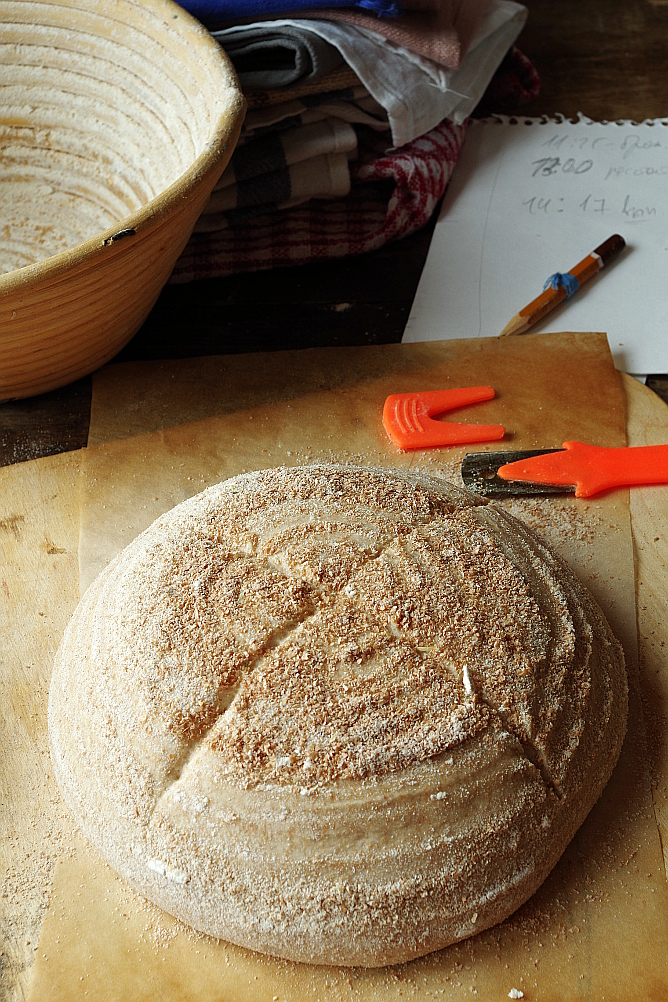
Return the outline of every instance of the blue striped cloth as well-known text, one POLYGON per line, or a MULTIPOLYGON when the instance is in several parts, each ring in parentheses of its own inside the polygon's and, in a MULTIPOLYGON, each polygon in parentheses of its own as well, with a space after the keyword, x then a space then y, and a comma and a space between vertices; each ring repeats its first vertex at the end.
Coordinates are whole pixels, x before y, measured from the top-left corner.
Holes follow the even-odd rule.
POLYGON ((270 16, 323 8, 344 7, 358 7, 384 17, 396 17, 400 11, 400 5, 394 0, 181 0, 180 5, 199 20, 207 25, 238 20, 251 17, 261 21, 270 16))

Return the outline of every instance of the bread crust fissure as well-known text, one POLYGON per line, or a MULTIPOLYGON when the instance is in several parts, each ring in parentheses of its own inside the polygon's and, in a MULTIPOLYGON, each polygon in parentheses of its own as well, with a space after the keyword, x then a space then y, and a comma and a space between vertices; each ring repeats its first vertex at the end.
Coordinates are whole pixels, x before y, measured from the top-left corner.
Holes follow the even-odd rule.
POLYGON ((530 740, 517 733, 512 723, 502 709, 480 693, 476 693, 477 697, 492 712, 497 716, 502 726, 508 730, 517 740, 524 754, 540 775, 545 787, 551 791, 560 801, 563 796, 558 786, 550 775, 544 758, 540 751, 530 740))
MULTIPOLYGON (((218 710, 205 730, 191 743, 184 747, 184 755, 182 759, 175 762, 174 767, 166 777, 167 783, 158 798, 164 797, 171 785, 179 780, 184 769, 199 749, 205 743, 221 717, 229 710, 239 690, 244 671, 242 671, 236 684, 229 686, 223 693, 218 710)), ((245 670, 248 674, 256 669, 261 663, 267 652, 275 648, 288 639, 291 633, 301 624, 315 614, 315 605, 309 613, 304 615, 303 619, 296 619, 288 625, 276 630, 270 635, 261 652, 249 662, 245 670)), ((158 807, 159 798, 154 806, 158 807)))
POLYGON ((114 559, 81 599, 56 655, 49 700, 49 730, 55 776, 72 813, 98 851, 145 895, 198 929, 247 947, 303 962, 374 966, 405 961, 487 928, 517 908, 543 880, 603 789, 618 756, 626 727, 627 691, 622 651, 595 602, 561 560, 520 523, 493 507, 428 477, 346 467, 318 466, 251 473, 209 489, 163 516, 114 559))
MULTIPOLYGON (((314 601, 305 607, 303 615, 270 633, 260 650, 241 671, 236 685, 227 687, 220 702, 219 710, 202 733, 198 733, 197 738, 185 750, 183 758, 177 761, 166 778, 166 785, 159 797, 164 797, 173 783, 178 781, 183 770, 207 739, 216 726, 220 718, 230 709, 239 690, 244 673, 250 674, 260 666, 269 652, 288 642, 292 633, 303 624, 317 615, 318 606, 314 601)), ((275 559, 268 558, 265 563, 286 578, 301 583, 300 579, 285 569, 285 565, 275 559)), ((372 561, 377 560, 383 555, 386 544, 382 544, 378 551, 368 556, 361 566, 372 561)), ((330 597, 333 591, 322 586, 313 591, 320 601, 329 592, 330 597)), ((233 555, 242 559, 248 556, 245 552, 233 555)), ((253 547, 253 556, 257 557, 256 547, 253 547)))

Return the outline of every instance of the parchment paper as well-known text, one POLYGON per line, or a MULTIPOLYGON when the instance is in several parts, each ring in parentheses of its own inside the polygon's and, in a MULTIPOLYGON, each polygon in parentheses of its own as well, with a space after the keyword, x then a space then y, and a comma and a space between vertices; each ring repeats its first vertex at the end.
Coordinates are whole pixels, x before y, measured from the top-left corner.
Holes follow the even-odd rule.
POLYGON ((78 478, 81 452, 73 452, 0 469, 0 1000, 25 999, 55 863, 61 851, 63 826, 72 827, 52 774, 47 737, 47 700, 53 660, 58 643, 79 598, 77 550, 79 534, 78 478))
MULTIPOLYGON (((193 934, 141 899, 86 848, 58 864, 31 987, 30 999, 262 999, 281 1000, 422 997, 503 999, 514 986, 528 999, 665 999, 667 989, 668 895, 646 768, 645 734, 638 692, 633 559, 627 494, 619 492, 602 499, 531 502, 514 508, 552 542, 595 594, 625 648, 630 685, 629 731, 617 769, 603 795, 543 887, 519 912, 497 928, 409 965, 376 971, 316 968, 264 958, 193 934)), ((571 437, 614 446, 626 442, 623 397, 603 335, 566 334, 490 341, 308 352, 109 369, 95 388, 91 439, 108 440, 87 450, 81 478, 80 574, 83 588, 115 553, 164 510, 206 486, 242 470, 325 459, 401 468, 416 467, 456 480, 463 449, 399 455, 389 443, 380 423, 381 405, 388 392, 492 383, 498 399, 453 415, 454 420, 505 423, 510 433, 503 447, 552 447, 571 437), (144 420, 152 431, 138 434, 144 420)))

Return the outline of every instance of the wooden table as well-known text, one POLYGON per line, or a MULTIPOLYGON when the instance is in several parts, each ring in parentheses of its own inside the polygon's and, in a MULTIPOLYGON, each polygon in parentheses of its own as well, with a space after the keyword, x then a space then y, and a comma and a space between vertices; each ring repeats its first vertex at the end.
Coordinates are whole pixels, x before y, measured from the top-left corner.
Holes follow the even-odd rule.
MULTIPOLYGON (((165 288, 144 326, 119 356, 118 360, 169 358, 311 346, 400 342, 429 246, 436 214, 429 225, 416 234, 365 256, 165 288), (352 305, 343 315, 332 308, 343 301, 352 305)), ((668 113, 668 0, 526 0, 530 17, 518 43, 538 69, 542 82, 541 95, 523 110, 532 115, 563 113, 572 117, 579 111, 595 119, 635 119, 662 117, 668 113)), ((91 381, 87 378, 70 387, 32 400, 0 405, 0 466, 77 448, 86 445, 90 410, 91 381)), ((653 376, 648 384, 668 400, 668 376, 653 376)), ((509 113, 517 109, 507 106, 493 109, 509 113)))

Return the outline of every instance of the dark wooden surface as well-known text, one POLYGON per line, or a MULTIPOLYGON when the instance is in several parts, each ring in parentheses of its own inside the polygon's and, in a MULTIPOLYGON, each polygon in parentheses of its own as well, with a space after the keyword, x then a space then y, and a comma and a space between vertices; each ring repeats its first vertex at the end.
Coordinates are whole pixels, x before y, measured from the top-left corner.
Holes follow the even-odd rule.
MULTIPOLYGON (((366 256, 165 288, 143 327, 116 360, 149 359, 317 346, 397 342, 401 339, 429 245, 435 219, 419 233, 366 256)), ((558 113, 573 117, 580 111, 593 119, 641 119, 668 116, 668 0, 527 0, 530 18, 518 44, 536 66, 541 77, 541 95, 521 111, 534 115, 558 113)), ((92 380, 88 379, 40 398, 0 405, 0 466, 84 446, 87 440, 92 380)), ((668 400, 668 377, 656 376, 648 384, 668 400)), ((519 109, 508 106, 494 109, 509 114, 519 109)), ((665 289, 656 293, 668 298, 665 289)))

